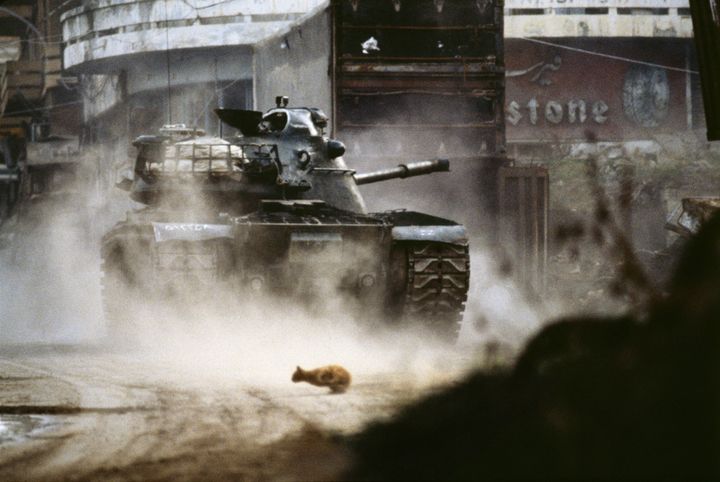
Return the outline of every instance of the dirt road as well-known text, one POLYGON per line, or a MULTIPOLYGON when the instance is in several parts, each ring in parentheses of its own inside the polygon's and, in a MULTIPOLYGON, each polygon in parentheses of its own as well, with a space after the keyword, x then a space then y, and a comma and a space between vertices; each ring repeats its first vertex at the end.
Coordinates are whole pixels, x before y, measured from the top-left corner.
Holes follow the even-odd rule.
POLYGON ((226 479, 239 480, 271 480, 330 479, 338 477, 348 460, 345 452, 331 439, 332 435, 354 433, 371 421, 391 416, 404 404, 458 379, 458 370, 443 369, 431 376, 419 377, 400 372, 355 372, 352 389, 344 395, 330 395, 326 390, 304 384, 292 384, 289 380, 293 367, 287 367, 287 381, 248 379, 239 370, 211 371, 201 376, 166 360, 148 358, 136 352, 112 350, 102 345, 18 345, 0 347, 0 480, 55 480, 59 479, 130 480, 226 479))

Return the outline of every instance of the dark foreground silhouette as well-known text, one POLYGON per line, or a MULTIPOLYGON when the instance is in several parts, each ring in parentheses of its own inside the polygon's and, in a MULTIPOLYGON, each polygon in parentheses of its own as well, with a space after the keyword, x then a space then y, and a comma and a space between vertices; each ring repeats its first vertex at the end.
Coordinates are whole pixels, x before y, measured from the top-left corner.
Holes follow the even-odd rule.
POLYGON ((629 316, 613 319, 566 319, 548 326, 529 342, 512 370, 504 373, 477 373, 458 386, 410 408, 391 422, 376 425, 346 442, 355 455, 353 468, 344 475, 349 479, 392 480, 641 480, 720 480, 720 215, 716 215, 688 244, 672 281, 669 297, 657 302, 642 319, 629 316))

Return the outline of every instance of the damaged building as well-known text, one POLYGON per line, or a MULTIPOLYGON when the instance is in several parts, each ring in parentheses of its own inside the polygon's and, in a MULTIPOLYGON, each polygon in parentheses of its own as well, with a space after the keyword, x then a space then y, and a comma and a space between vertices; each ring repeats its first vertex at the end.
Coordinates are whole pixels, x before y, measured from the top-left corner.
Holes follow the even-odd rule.
POLYGON ((692 38, 692 23, 687 0, 629 1, 586 1, 562 2, 538 0, 510 0, 505 3, 507 78, 506 122, 511 156, 518 158, 527 155, 556 155, 571 152, 582 153, 587 131, 591 130, 604 148, 617 147, 626 155, 656 155, 659 150, 688 135, 704 137, 704 124, 700 86, 692 38))
POLYGON ((60 0, 10 0, 0 5, 0 224, 7 220, 21 198, 64 189, 68 179, 73 179, 76 171, 83 124, 81 88, 76 77, 64 73, 62 62, 63 43, 59 19, 61 13, 68 3, 60 0))
POLYGON ((509 155, 519 162, 547 165, 550 169, 552 216, 555 221, 588 218, 592 209, 583 161, 592 156, 599 164, 600 180, 614 199, 619 197, 620 183, 631 183, 632 210, 624 215, 624 230, 639 249, 646 251, 660 251, 673 242, 673 235, 664 229, 665 219, 679 209, 682 196, 715 193, 717 183, 709 166, 718 153, 705 139, 705 123, 689 5, 687 0, 575 1, 509 0, 505 2, 506 90, 505 116, 509 155))

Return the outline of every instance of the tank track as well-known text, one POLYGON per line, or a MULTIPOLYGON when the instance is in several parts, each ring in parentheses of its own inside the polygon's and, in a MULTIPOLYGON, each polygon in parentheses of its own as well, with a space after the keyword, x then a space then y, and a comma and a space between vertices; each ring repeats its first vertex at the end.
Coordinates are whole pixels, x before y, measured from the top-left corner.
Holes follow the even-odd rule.
POLYGON ((131 338, 136 335, 136 317, 138 313, 140 294, 143 284, 138 278, 142 264, 150 261, 138 255, 140 250, 134 249, 128 253, 123 250, 131 246, 137 247, 147 243, 149 234, 144 232, 141 226, 121 222, 105 235, 102 241, 101 259, 102 265, 101 287, 103 311, 109 335, 114 338, 131 338))
POLYGON ((407 248, 407 286, 404 307, 404 317, 411 322, 420 323, 440 339, 447 341, 455 341, 459 332, 469 289, 470 263, 468 246, 456 245, 434 242, 411 243, 407 248))

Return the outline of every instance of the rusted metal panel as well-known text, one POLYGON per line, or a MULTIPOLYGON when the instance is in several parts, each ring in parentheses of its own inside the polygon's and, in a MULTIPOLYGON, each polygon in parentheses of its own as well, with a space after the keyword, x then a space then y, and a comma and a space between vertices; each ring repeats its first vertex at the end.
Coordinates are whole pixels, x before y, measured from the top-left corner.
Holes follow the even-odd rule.
POLYGON ((417 75, 418 73, 427 74, 447 75, 454 76, 458 74, 468 73, 484 73, 497 74, 499 71, 497 66, 493 63, 485 63, 473 62, 469 64, 464 62, 440 63, 413 62, 391 63, 376 63, 370 64, 363 62, 353 62, 346 59, 343 63, 343 73, 347 75, 353 73, 371 72, 376 74, 383 73, 390 75, 397 75, 408 74, 417 75))
POLYGON ((540 292, 546 287, 549 195, 548 171, 543 167, 501 167, 498 174, 500 242, 511 262, 515 279, 520 284, 540 292))
POLYGON ((533 143, 584 142, 589 131, 598 141, 616 141, 654 139, 657 134, 675 134, 687 128, 688 103, 690 99, 687 73, 682 70, 693 66, 686 63, 688 41, 676 39, 606 39, 601 42, 584 38, 559 40, 557 44, 574 49, 589 50, 612 57, 603 57, 551 46, 532 43, 518 39, 507 39, 506 106, 507 135, 510 144, 533 143), (623 61, 613 57, 622 57, 659 65, 665 65, 675 70, 623 61))
POLYGON ((334 119, 337 135, 352 144, 355 133, 380 137, 390 128, 402 143, 404 152, 409 156, 432 156, 439 153, 427 150, 427 139, 436 137, 433 131, 453 130, 450 137, 462 137, 461 142, 435 142, 435 150, 446 150, 441 154, 453 157, 495 155, 503 152, 505 143, 503 109, 504 75, 502 29, 502 2, 455 0, 421 0, 405 1, 373 0, 335 0, 332 4, 333 27, 334 119), (456 147, 448 151, 449 143, 456 147))

